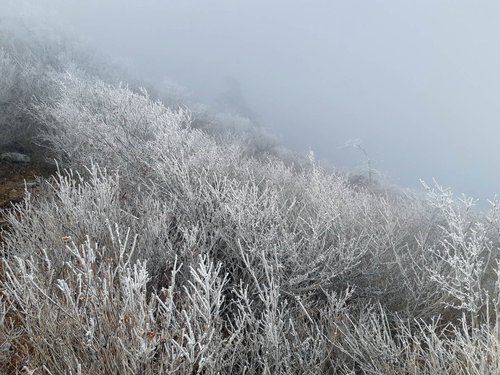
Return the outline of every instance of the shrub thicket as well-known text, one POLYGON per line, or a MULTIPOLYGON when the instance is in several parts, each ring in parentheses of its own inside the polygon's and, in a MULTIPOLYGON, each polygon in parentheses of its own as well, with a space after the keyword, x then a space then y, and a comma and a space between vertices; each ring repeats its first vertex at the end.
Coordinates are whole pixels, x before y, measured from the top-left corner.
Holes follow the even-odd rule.
MULTIPOLYGON (((62 71, 47 69, 43 89, 26 103, 36 127, 36 140, 49 147, 61 166, 52 180, 43 181, 40 195, 27 194, 23 203, 7 213, 11 229, 3 235, 0 319, 0 357, 4 372, 52 374, 329 374, 497 374, 500 370, 499 351, 500 287, 498 266, 500 218, 496 204, 488 214, 476 213, 471 200, 454 198, 448 190, 428 186, 425 196, 353 184, 346 175, 324 170, 312 156, 299 169, 269 153, 256 155, 252 142, 225 142, 191 126, 192 116, 186 109, 169 109, 146 94, 103 81, 89 73, 69 66, 62 71)), ((2 87, 12 88, 12 55, 5 48, 0 56, 2 87)))

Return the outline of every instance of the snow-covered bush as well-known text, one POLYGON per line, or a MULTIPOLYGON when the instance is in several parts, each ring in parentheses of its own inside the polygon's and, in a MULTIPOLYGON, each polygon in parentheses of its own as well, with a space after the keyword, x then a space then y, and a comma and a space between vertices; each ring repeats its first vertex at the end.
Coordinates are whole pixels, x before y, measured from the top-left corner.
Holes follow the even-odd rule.
POLYGON ((115 72, 102 60, 69 35, 68 31, 51 25, 41 17, 36 17, 36 22, 27 23, 25 19, 18 14, 23 5, 11 1, 9 5, 2 4, 2 11, 0 15, 0 150, 17 150, 32 154, 32 158, 35 162, 44 163, 46 158, 53 158, 45 145, 35 138, 40 133, 42 126, 32 115, 31 106, 34 99, 49 101, 56 93, 52 91, 51 77, 55 72, 60 73, 73 69, 77 66, 79 70, 109 81, 115 81, 115 72))
MULTIPOLYGON (((60 165, 52 179, 41 181, 37 195, 26 192, 25 202, 5 212, 10 226, 1 243, 0 328, 0 370, 7 373, 78 374, 330 374, 431 374, 442 373, 475 374, 498 373, 500 293, 499 271, 500 221, 496 204, 489 214, 475 212, 471 200, 455 198, 441 187, 428 188, 425 197, 418 194, 353 183, 347 175, 322 168, 312 154, 298 166, 281 159, 279 152, 256 152, 248 138, 229 137, 226 142, 219 132, 194 129, 192 113, 184 108, 171 109, 150 98, 146 92, 107 82, 78 67, 48 68, 29 59, 27 67, 43 74, 43 87, 33 100, 22 94, 37 141, 49 149, 60 165)), ((0 56, 2 96, 16 90, 18 67, 5 48, 0 56)))

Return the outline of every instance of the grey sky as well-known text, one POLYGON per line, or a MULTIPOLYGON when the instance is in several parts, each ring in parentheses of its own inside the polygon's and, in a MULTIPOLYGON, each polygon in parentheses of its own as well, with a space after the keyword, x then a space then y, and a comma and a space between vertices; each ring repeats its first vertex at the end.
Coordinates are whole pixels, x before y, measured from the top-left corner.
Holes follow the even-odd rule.
POLYGON ((356 166, 362 162, 362 154, 341 147, 349 138, 360 138, 379 169, 402 186, 418 186, 420 177, 429 182, 433 177, 458 193, 464 192, 480 197, 492 197, 500 188, 500 1, 430 0, 409 1, 401 0, 312 0, 308 1, 288 0, 178 0, 108 1, 65 1, 62 6, 64 17, 93 45, 151 79, 161 80, 165 75, 184 86, 203 101, 210 102, 220 91, 226 76, 239 80, 249 106, 260 115, 263 123, 279 134, 284 144, 299 150, 313 149, 318 155, 339 166, 356 166))

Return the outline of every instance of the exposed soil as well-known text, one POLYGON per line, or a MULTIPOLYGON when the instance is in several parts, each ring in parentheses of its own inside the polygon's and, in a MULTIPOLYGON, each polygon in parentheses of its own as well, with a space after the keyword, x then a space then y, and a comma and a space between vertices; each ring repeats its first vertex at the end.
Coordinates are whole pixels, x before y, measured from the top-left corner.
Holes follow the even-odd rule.
MULTIPOLYGON (((41 167, 36 167, 29 165, 19 165, 11 163, 0 162, 0 243, 4 234, 8 229, 8 223, 5 215, 16 205, 22 203, 26 191, 36 194, 38 190, 40 177, 47 177, 54 172, 51 168, 41 167)), ((0 260, 0 284, 3 279, 3 274, 0 260)))
POLYGON ((54 168, 47 166, 42 167, 29 165, 21 165, 10 163, 6 163, 0 162, 0 208, 8 208, 12 202, 15 202, 22 199, 24 195, 26 184, 25 186, 25 181, 29 189, 35 187, 38 178, 43 177, 47 177, 55 172, 54 168))
POLYGON ((11 163, 0 163, 0 228, 5 229, 7 225, 4 215, 6 210, 8 210, 15 204, 22 202, 26 189, 35 193, 38 185, 37 178, 40 177, 48 177, 52 172, 49 168, 34 167, 30 165, 23 166, 11 163))
MULTIPOLYGON (((55 172, 53 168, 46 166, 21 165, 12 163, 0 162, 0 243, 2 240, 2 236, 8 228, 8 223, 6 217, 6 213, 16 205, 22 203, 25 195, 26 191, 36 194, 39 192, 39 182, 41 177, 48 177, 55 172)), ((0 282, 1 280, 1 269, 0 267, 0 282)))
MULTIPOLYGON (((5 217, 5 213, 9 211, 14 205, 22 203, 26 190, 36 194, 38 190, 39 183, 38 181, 39 177, 49 177, 54 171, 52 168, 29 165, 21 165, 10 163, 0 162, 0 243, 2 240, 2 235, 8 228, 8 224, 5 217)), ((8 357, 7 363, 0 364, 0 372, 8 374, 15 374, 24 373, 22 370, 23 364, 29 350, 29 340, 26 335, 22 335, 13 342, 8 357)), ((7 318, 16 325, 22 326, 22 320, 13 310, 7 314, 7 318)), ((0 295, 2 295, 2 283, 5 277, 2 267, 2 263, 0 258, 0 295)))

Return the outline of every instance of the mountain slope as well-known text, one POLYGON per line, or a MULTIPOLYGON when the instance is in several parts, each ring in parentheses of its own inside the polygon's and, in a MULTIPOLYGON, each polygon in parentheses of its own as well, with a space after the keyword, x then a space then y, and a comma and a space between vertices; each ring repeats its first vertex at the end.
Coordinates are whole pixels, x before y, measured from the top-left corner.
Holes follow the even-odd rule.
POLYGON ((10 229, 3 234, 0 351, 4 372, 120 374, 295 374, 498 373, 500 368, 498 327, 499 287, 498 271, 500 222, 496 206, 488 215, 475 212, 471 201, 460 201, 441 187, 428 188, 426 196, 368 184, 353 184, 347 175, 323 169, 311 153, 308 158, 284 160, 282 152, 258 152, 243 134, 224 138, 216 126, 195 130, 192 111, 181 108, 169 108, 143 91, 119 84, 85 63, 65 43, 63 63, 46 62, 39 44, 24 44, 2 33, 0 76, 3 109, 0 128, 12 138, 4 144, 23 146, 41 165, 54 158, 59 166, 53 177, 41 181, 38 195, 26 192, 23 202, 5 213, 10 229))

